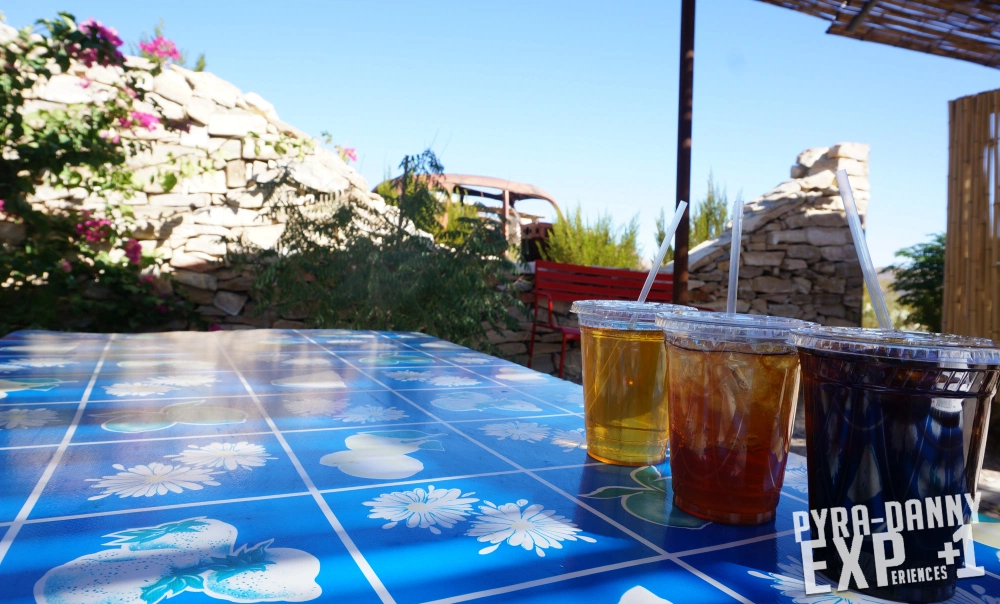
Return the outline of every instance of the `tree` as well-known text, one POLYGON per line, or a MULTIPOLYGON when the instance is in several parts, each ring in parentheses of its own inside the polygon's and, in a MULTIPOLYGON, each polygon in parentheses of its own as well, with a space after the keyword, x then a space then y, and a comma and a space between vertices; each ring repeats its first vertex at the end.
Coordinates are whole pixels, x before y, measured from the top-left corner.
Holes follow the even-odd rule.
MULTIPOLYGON (((693 247, 707 240, 715 238, 723 233, 729 220, 728 212, 731 206, 726 189, 715 183, 713 172, 709 172, 706 197, 699 202, 691 211, 691 222, 689 234, 689 246, 693 247)), ((660 214, 656 221, 656 233, 657 249, 661 245, 666 235, 666 229, 668 221, 662 208, 660 214)), ((665 260, 673 260, 673 248, 669 247, 665 260)))
POLYGON ((907 262, 889 267, 895 271, 895 280, 891 288, 900 295, 897 300, 912 309, 908 319, 919 324, 928 331, 940 332, 942 319, 945 251, 945 233, 931 235, 930 241, 899 250, 895 253, 896 257, 905 258, 907 262))
POLYGON ((369 199, 343 197, 302 206, 295 192, 282 193, 286 175, 278 179, 267 201, 268 212, 285 216, 286 228, 272 249, 261 249, 245 241, 229 257, 235 266, 250 268, 256 276, 251 290, 260 312, 298 309, 311 327, 419 331, 486 351, 497 352, 488 342, 489 330, 517 329, 519 323, 509 310, 524 311, 514 292, 514 266, 503 256, 508 246, 497 221, 461 216, 444 228, 436 219, 442 211, 441 201, 431 193, 435 176, 444 169, 431 151, 405 158, 399 167, 403 168, 402 185, 385 208, 374 207, 369 199), (420 224, 436 230, 434 235, 418 228, 420 224))

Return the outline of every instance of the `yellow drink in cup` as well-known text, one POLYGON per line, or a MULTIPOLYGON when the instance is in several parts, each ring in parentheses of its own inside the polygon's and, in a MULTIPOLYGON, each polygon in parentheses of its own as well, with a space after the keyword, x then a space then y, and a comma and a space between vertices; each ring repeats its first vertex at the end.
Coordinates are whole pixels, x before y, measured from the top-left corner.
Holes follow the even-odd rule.
POLYGON ((574 302, 571 310, 578 314, 580 322, 586 434, 589 455, 603 462, 622 465, 653 465, 665 460, 669 437, 669 426, 667 406, 667 359, 662 333, 655 324, 655 313, 685 307, 666 304, 591 300, 574 302))

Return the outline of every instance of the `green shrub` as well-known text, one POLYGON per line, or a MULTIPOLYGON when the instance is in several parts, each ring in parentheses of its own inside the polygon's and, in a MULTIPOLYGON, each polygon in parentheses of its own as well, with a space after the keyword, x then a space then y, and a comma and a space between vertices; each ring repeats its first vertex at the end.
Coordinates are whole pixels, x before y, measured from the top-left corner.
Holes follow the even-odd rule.
POLYGON ((637 215, 626 225, 616 227, 610 214, 599 216, 595 223, 585 222, 580 206, 568 213, 566 218, 560 217, 549 232, 546 248, 541 249, 542 256, 547 260, 558 262, 582 265, 639 269, 641 264, 637 243, 639 225, 637 215))
POLYGON ((251 290, 259 312, 295 310, 304 314, 310 327, 418 331, 490 352, 497 352, 488 342, 488 330, 515 329, 519 325, 508 309, 524 310, 513 293, 514 267, 504 256, 508 245, 496 221, 457 215, 445 228, 437 220, 444 208, 432 190, 433 177, 444 169, 430 151, 418 156, 408 156, 403 162, 405 186, 398 192, 386 195, 394 208, 375 212, 368 202, 345 197, 304 207, 292 196, 271 195, 266 204, 269 212, 286 216, 286 229, 273 249, 261 249, 244 242, 229 258, 236 266, 249 268, 257 275, 251 290), (416 223, 435 232, 433 236, 413 228, 416 223))
MULTIPOLYGON (((690 210, 689 249, 703 242, 720 236, 725 230, 729 219, 730 203, 726 189, 715 183, 713 173, 709 172, 706 197, 690 210)), ((658 249, 666 235, 666 228, 670 224, 662 208, 660 214, 656 221, 656 240, 658 249)), ((672 246, 668 248, 665 261, 672 260, 674 255, 672 246)))
POLYGON ((932 332, 940 332, 942 320, 945 252, 945 233, 940 233, 932 236, 930 241, 899 250, 894 255, 906 259, 905 263, 889 267, 895 271, 895 280, 892 286, 893 291, 898 295, 898 301, 910 309, 909 320, 932 332))

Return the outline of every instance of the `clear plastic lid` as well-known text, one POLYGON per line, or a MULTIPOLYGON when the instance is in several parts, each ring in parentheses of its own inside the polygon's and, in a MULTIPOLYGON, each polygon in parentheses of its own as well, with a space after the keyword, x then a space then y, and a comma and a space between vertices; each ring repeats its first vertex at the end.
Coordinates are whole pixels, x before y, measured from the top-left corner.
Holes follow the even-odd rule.
POLYGON ((578 313, 579 325, 583 327, 611 329, 634 330, 655 330, 659 328, 655 324, 657 313, 673 310, 689 310, 693 312, 699 312, 689 307, 663 303, 625 301, 615 300, 584 300, 574 302, 571 307, 571 312, 578 313))
POLYGON ((656 324, 663 329, 668 338, 674 336, 723 342, 758 342, 781 343, 787 342, 791 329, 819 326, 818 324, 796 319, 773 316, 715 312, 701 312, 689 310, 675 310, 656 314, 656 324))
POLYGON ((858 354, 906 360, 975 364, 1000 365, 1000 346, 992 340, 958 335, 846 327, 812 327, 793 331, 790 341, 799 348, 858 354))

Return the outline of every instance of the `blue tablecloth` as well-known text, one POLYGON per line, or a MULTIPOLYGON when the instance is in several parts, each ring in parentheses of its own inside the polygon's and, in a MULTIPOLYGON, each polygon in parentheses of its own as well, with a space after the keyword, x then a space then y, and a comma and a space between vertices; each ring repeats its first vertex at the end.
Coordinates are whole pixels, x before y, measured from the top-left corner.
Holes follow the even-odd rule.
MULTIPOLYGON (((0 340, 0 600, 4 602, 239 602, 454 602, 483 598, 489 601, 649 603, 759 602, 836 603, 878 601, 855 594, 804 595, 800 552, 792 533, 792 511, 807 509, 805 460, 792 455, 775 523, 754 527, 731 527, 706 522, 672 509, 669 464, 642 468, 612 467, 586 457, 581 387, 423 334, 323 330, 301 331, 259 330, 242 332, 115 335, 18 332, 0 340)), ((1000 590, 999 524, 977 524, 977 561, 988 575, 959 582, 961 603, 995 603, 1000 590)))

